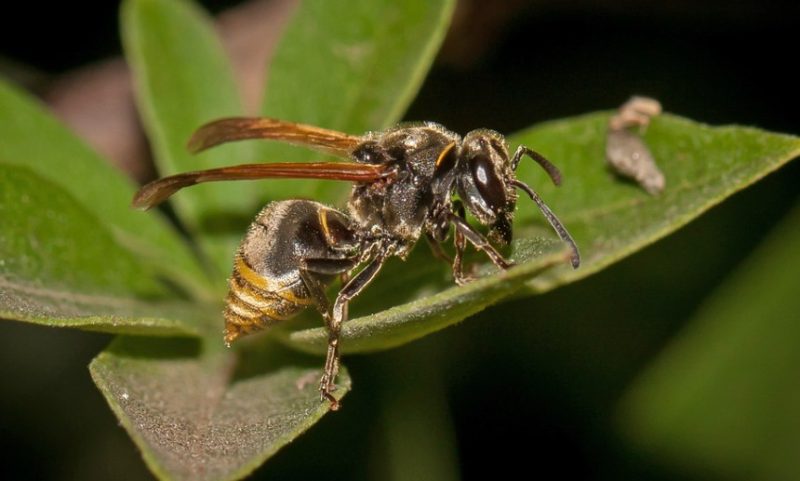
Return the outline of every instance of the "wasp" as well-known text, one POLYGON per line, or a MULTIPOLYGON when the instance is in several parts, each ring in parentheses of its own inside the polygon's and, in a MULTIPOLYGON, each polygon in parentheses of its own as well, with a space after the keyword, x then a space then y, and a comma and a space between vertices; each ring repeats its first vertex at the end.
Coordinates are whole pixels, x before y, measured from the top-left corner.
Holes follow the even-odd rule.
POLYGON ((146 209, 160 203, 180 189, 203 182, 276 178, 300 178, 348 181, 353 184, 345 212, 310 200, 283 200, 270 203, 254 218, 236 253, 224 313, 225 324, 224 339, 227 345, 244 335, 285 320, 312 306, 318 310, 329 332, 326 361, 319 388, 322 400, 327 399, 335 411, 339 405, 333 394, 339 366, 340 329, 347 316, 347 304, 370 284, 390 256, 404 259, 424 234, 436 256, 451 263, 454 281, 460 285, 473 279, 463 268, 463 256, 468 243, 487 255, 493 264, 503 270, 513 266, 493 244, 508 244, 512 238, 512 223, 519 190, 531 197, 560 238, 572 248, 571 263, 576 269, 580 262, 579 250, 567 230, 531 187, 515 178, 515 171, 525 155, 540 164, 557 186, 562 179, 559 170, 541 154, 521 145, 511 157, 504 136, 489 129, 473 130, 463 137, 434 122, 402 124, 388 130, 356 136, 313 126, 269 118, 223 118, 200 127, 189 140, 189 150, 196 153, 226 142, 248 139, 267 139, 298 145, 347 160, 340 162, 278 163, 239 165, 178 174, 160 179, 143 186, 134 197, 133 206, 146 209), (454 230, 455 255, 450 258, 441 247, 454 230), (467 222, 466 211, 489 230, 487 237, 467 222), (342 285, 331 303, 326 292, 338 277, 342 285))

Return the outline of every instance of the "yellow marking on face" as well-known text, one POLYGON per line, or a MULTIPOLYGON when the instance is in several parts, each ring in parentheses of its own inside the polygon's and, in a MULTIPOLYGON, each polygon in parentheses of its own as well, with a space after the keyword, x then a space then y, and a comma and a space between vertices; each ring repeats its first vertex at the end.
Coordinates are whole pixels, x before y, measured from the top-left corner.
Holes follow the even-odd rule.
POLYGON ((456 142, 452 142, 446 146, 439 155, 436 161, 435 166, 438 168, 443 161, 444 159, 451 150, 456 146, 456 142))

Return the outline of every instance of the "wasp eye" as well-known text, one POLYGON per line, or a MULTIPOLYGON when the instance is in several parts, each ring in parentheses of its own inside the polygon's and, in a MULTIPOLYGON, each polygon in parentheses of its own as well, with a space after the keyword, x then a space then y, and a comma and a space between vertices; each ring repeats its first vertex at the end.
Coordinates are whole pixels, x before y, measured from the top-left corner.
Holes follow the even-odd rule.
POLYGON ((505 187, 503 183, 497 174, 489 158, 483 155, 479 155, 471 159, 470 163, 474 181, 480 195, 492 211, 497 212, 501 210, 505 207, 507 201, 505 187))

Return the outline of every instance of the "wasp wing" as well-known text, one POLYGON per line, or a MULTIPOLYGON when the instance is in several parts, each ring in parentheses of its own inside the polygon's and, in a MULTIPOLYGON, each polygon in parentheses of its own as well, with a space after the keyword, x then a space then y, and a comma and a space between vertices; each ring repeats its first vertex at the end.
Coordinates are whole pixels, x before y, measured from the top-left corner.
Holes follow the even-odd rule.
POLYGON ((320 163, 293 163, 247 164, 183 173, 159 179, 143 186, 135 195, 132 204, 134 208, 147 209, 160 203, 182 188, 205 182, 236 180, 252 180, 269 178, 320 179, 360 182, 372 182, 391 175, 392 171, 381 165, 376 165, 340 162, 324 162, 320 163))
POLYGON ((314 126, 269 118, 255 118, 237 117, 216 120, 202 126, 193 135, 188 144, 189 150, 195 153, 226 142, 250 139, 270 139, 307 147, 330 154, 347 157, 357 145, 364 141, 364 137, 351 135, 314 126))

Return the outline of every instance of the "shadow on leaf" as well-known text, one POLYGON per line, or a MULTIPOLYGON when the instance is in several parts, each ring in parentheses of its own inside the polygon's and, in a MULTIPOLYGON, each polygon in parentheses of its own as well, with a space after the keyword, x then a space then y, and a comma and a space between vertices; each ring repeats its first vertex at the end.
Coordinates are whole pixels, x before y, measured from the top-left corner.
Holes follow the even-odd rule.
POLYGON ((301 369, 322 369, 323 362, 321 357, 301 354, 282 345, 268 334, 254 339, 249 342, 245 340, 237 350, 237 361, 231 379, 232 384, 237 382, 272 374, 281 370, 288 366, 301 369))

